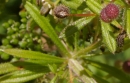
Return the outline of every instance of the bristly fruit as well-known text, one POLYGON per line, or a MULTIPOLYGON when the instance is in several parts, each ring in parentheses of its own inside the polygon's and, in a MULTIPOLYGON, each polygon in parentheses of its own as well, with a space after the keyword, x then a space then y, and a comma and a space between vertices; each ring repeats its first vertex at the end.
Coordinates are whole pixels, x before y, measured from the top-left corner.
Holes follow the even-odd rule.
POLYGON ((108 17, 105 12, 105 8, 103 8, 100 14, 100 17, 103 21, 108 23, 112 21, 112 19, 108 18, 108 17))
POLYGON ((55 7, 53 11, 54 11, 54 15, 58 18, 64 18, 68 16, 69 15, 69 11, 68 7, 67 7, 63 5, 58 5, 60 6, 55 7))
POLYGON ((109 4, 105 7, 105 12, 108 17, 108 18, 113 19, 117 18, 119 14, 119 9, 117 5, 111 3, 109 4))
POLYGON ((109 4, 104 8, 102 10, 100 14, 100 18, 105 22, 109 23, 113 20, 118 17, 119 13, 119 8, 114 4, 111 3, 109 4))
POLYGON ((122 67, 124 71, 124 72, 129 73, 130 73, 130 60, 128 60, 124 62, 122 67))

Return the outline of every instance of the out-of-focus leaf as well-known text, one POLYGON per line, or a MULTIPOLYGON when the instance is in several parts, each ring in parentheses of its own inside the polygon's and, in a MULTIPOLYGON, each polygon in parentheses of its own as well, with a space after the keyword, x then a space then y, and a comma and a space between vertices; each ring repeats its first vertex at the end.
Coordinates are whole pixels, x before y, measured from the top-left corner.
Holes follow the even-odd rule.
POLYGON ((41 71, 45 73, 47 73, 51 70, 46 66, 45 66, 38 64, 24 61, 18 61, 11 64, 14 66, 15 66, 20 69, 24 69, 32 71, 37 72, 37 70, 38 68, 40 72, 41 71))
POLYGON ((89 76, 94 78, 98 83, 109 83, 107 80, 100 76, 95 75, 92 71, 87 68, 84 68, 87 73, 89 76))
POLYGON ((19 69, 18 68, 18 67, 15 66, 10 63, 1 63, 0 66, 0 75, 6 73, 11 72, 19 69))
MULTIPOLYGON (((35 72, 27 70, 18 70, 20 71, 16 71, 5 75, 0 77, 0 83, 21 83, 29 81, 37 78, 44 75, 45 74, 40 71, 41 72, 35 72)), ((39 71, 38 69, 37 71, 39 71)), ((43 71, 43 70, 42 69, 42 71, 43 71)))
POLYGON ((99 83, 110 83, 108 81, 104 79, 99 76, 93 75, 95 76, 93 76, 95 80, 99 83))
POLYGON ((68 0, 61 0, 62 3, 70 8, 75 9, 76 9, 81 5, 84 0, 70 0, 72 1, 68 0))
POLYGON ((116 41, 112 35, 110 33, 111 31, 110 30, 111 28, 109 24, 101 21, 101 27, 103 40, 105 44, 109 50, 110 52, 114 53, 116 50, 116 41))
POLYGON ((60 50, 62 54, 63 53, 64 56, 72 56, 70 54, 64 46, 58 37, 55 31, 51 25, 50 24, 48 20, 46 20, 48 19, 43 16, 39 14, 41 13, 39 13, 40 11, 36 8, 38 7, 36 7, 29 2, 26 2, 25 7, 26 9, 32 17, 36 22, 43 30, 51 39, 56 45, 60 50))
MULTIPOLYGON (((54 62, 52 61, 48 61, 37 59, 39 60, 35 60, 29 59, 31 60, 27 60, 23 62, 28 62, 41 65, 44 66, 48 65, 49 64, 54 64, 54 62)), ((59 62, 59 64, 60 64, 60 63, 59 62)))
POLYGON ((126 83, 130 81, 130 76, 126 74, 122 71, 114 67, 110 66, 109 65, 98 62, 90 60, 85 60, 87 61, 91 64, 89 65, 95 66, 95 67, 100 69, 108 73, 112 76, 116 77, 118 79, 123 83, 126 83))
POLYGON ((55 63, 60 63, 64 62, 65 59, 60 58, 55 56, 53 56, 46 54, 38 52, 26 50, 14 49, 3 49, 2 51, 8 54, 19 57, 33 59, 38 59, 43 60, 49 63, 51 62, 52 64, 52 62, 55 63))
POLYGON ((48 67, 47 68, 48 63, 45 64, 47 65, 43 64, 45 65, 41 65, 42 63, 41 64, 37 63, 32 62, 34 63, 26 61, 16 61, 18 62, 8 63, 4 63, 0 64, 0 74, 4 74, 7 73, 18 70, 22 68, 22 69, 26 69, 31 71, 35 71, 36 68, 38 68, 42 70, 43 69, 45 70, 42 72, 49 72, 50 71, 48 67))
POLYGON ((80 79, 85 83, 96 83, 96 81, 91 77, 87 76, 87 75, 84 70, 84 68, 80 65, 78 61, 73 59, 70 59, 69 62, 69 68, 78 76, 80 76, 80 79))
POLYGON ((86 0, 86 2, 87 6, 91 9, 90 10, 99 15, 102 8, 102 7, 98 2, 91 0, 86 0))
POLYGON ((127 34, 130 40, 130 9, 127 9, 126 14, 126 28, 127 34))
POLYGON ((67 32, 62 32, 64 33, 60 35, 60 38, 65 37, 65 34, 67 38, 68 37, 72 35, 76 32, 80 30, 92 20, 95 16, 89 16, 91 17, 87 17, 79 19, 75 21, 67 26, 68 28, 69 29, 65 31, 67 32), (75 27, 70 27, 73 26, 75 27))

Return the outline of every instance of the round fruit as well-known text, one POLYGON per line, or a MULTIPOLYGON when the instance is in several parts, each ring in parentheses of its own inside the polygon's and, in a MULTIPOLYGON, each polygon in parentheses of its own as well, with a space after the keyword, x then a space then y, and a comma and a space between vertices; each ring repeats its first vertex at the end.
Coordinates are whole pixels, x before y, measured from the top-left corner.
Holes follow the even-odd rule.
POLYGON ((60 5, 54 8, 54 15, 59 18, 64 18, 68 16, 69 14, 69 10, 66 6, 62 5, 60 5))
POLYGON ((130 73, 130 60, 128 60, 124 62, 122 67, 125 72, 130 73))
POLYGON ((9 27, 9 23, 6 22, 2 24, 3 27, 8 28, 9 27))
POLYGON ((103 8, 100 14, 100 17, 103 21, 108 23, 112 21, 112 19, 111 19, 106 15, 105 8, 103 8))
POLYGON ((8 45, 9 44, 9 40, 7 39, 2 39, 2 44, 4 45, 8 45))
POLYGON ((10 56, 8 54, 4 53, 3 54, 2 52, 1 57, 3 60, 8 60, 10 56))
POLYGON ((117 18, 119 14, 119 9, 117 5, 111 3, 109 4, 105 7, 105 12, 108 18, 113 19, 117 18))

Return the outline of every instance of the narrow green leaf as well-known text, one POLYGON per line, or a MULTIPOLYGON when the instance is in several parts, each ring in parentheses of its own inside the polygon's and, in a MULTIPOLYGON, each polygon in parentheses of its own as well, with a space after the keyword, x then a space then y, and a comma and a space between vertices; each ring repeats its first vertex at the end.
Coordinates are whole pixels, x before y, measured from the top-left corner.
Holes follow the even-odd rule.
POLYGON ((126 28, 127 34, 130 40, 130 9, 127 9, 126 14, 126 28))
POLYGON ((0 77, 0 83, 21 83, 29 81, 37 78, 44 75, 44 73, 36 72, 31 71, 27 70, 19 70, 21 71, 16 71, 8 74, 0 77))
POLYGON ((10 63, 1 63, 0 66, 0 75, 3 74, 17 70, 18 70, 18 67, 15 66, 10 63))
POLYGON ((84 83, 98 83, 91 77, 87 76, 87 74, 85 72, 83 66, 82 68, 82 64, 81 66, 78 61, 73 59, 70 59, 69 62, 69 67, 76 75, 80 77, 80 78, 83 82, 84 83))
POLYGON ((109 83, 109 82, 100 76, 94 74, 90 69, 86 68, 84 68, 87 73, 89 76, 94 78, 98 83, 109 83))
POLYGON ((40 64, 34 63, 23 61, 18 61, 11 64, 17 67, 20 69, 24 69, 36 72, 38 71, 35 69, 38 69, 43 72, 46 73, 48 73, 50 70, 47 65, 45 66, 44 66, 40 64))
POLYGON ((99 83, 110 83, 108 81, 100 77, 100 76, 95 75, 93 76, 95 80, 99 83))
POLYGON ((26 9, 35 21, 43 30, 52 40, 60 50, 63 54, 65 56, 72 56, 70 54, 60 40, 57 35, 53 28, 50 24, 49 22, 44 16, 40 15, 39 11, 40 12, 34 5, 33 6, 30 2, 26 2, 25 7, 26 9))
POLYGON ((109 65, 98 62, 90 60, 85 60, 88 61, 89 61, 91 65, 95 66, 95 67, 100 69, 110 74, 110 75, 115 77, 121 81, 123 82, 121 83, 126 83, 130 82, 130 76, 126 74, 122 71, 114 67, 110 66, 109 65))
MULTIPOLYGON (((32 63, 33 62, 23 61, 16 61, 18 62, 8 63, 1 63, 0 66, 0 75, 3 74, 7 73, 18 70, 21 68, 23 69, 27 69, 33 71, 35 71, 35 67, 36 68, 42 69, 43 68, 47 70, 43 72, 47 72, 50 71, 48 67, 45 67, 49 64, 47 63, 42 64, 44 63, 36 63, 36 60, 34 64, 34 62, 32 63)), ((33 59, 33 61, 34 61, 34 60, 33 59)), ((42 61, 41 60, 41 62, 42 62, 42 61)), ((54 63, 53 62, 53 64, 54 64, 54 63)))
MULTIPOLYGON (((54 62, 49 60, 48 61, 46 60, 47 61, 43 60, 39 60, 41 59, 35 60, 34 60, 30 59, 32 60, 27 60, 23 62, 28 62, 41 65, 43 66, 47 66, 49 64, 54 64, 54 62)), ((58 64, 58 63, 57 62, 57 64, 58 64)), ((60 63, 59 62, 59 64, 60 64, 60 63)))
POLYGON ((114 53, 116 50, 116 41, 112 35, 109 33, 111 32, 110 29, 111 28, 109 24, 101 21, 101 27, 103 40, 110 52, 114 53))
POLYGON ((66 32, 63 32, 60 36, 60 38, 65 37, 65 36, 68 37, 72 35, 76 32, 82 29, 82 27, 83 29, 85 25, 86 26, 91 20, 92 22, 92 19, 96 16, 89 16, 91 17, 87 17, 79 19, 68 25, 68 26, 66 27, 70 29, 66 30, 66 32), (75 27, 72 27, 73 26, 75 27))
POLYGON ((98 2, 91 0, 86 0, 86 2, 87 6, 91 9, 90 10, 99 15, 102 8, 102 7, 98 2))
POLYGON ((61 0, 62 3, 70 8, 75 9, 76 9, 81 5, 84 0, 70 0, 72 1, 66 0, 61 0))
POLYGON ((46 54, 38 52, 27 50, 13 49, 3 49, 5 50, 1 50, 4 52, 11 55, 24 58, 34 59, 38 59, 43 60, 48 62, 49 60, 52 64, 52 62, 55 63, 60 63, 64 62, 65 59, 60 58, 55 56, 53 56, 46 54))

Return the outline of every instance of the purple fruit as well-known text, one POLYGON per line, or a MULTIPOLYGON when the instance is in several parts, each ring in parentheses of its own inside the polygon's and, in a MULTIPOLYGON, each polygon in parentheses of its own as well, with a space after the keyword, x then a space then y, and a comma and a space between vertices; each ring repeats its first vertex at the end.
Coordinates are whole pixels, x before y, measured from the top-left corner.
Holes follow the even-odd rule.
POLYGON ((130 60, 128 60, 124 62, 122 67, 125 72, 130 73, 130 60))
POLYGON ((106 15, 105 8, 103 8, 100 14, 100 17, 103 21, 108 23, 112 21, 112 19, 111 19, 106 15))
POLYGON ((109 4, 105 7, 105 12, 108 18, 113 19, 117 18, 119 14, 119 9, 117 5, 111 3, 109 4))

